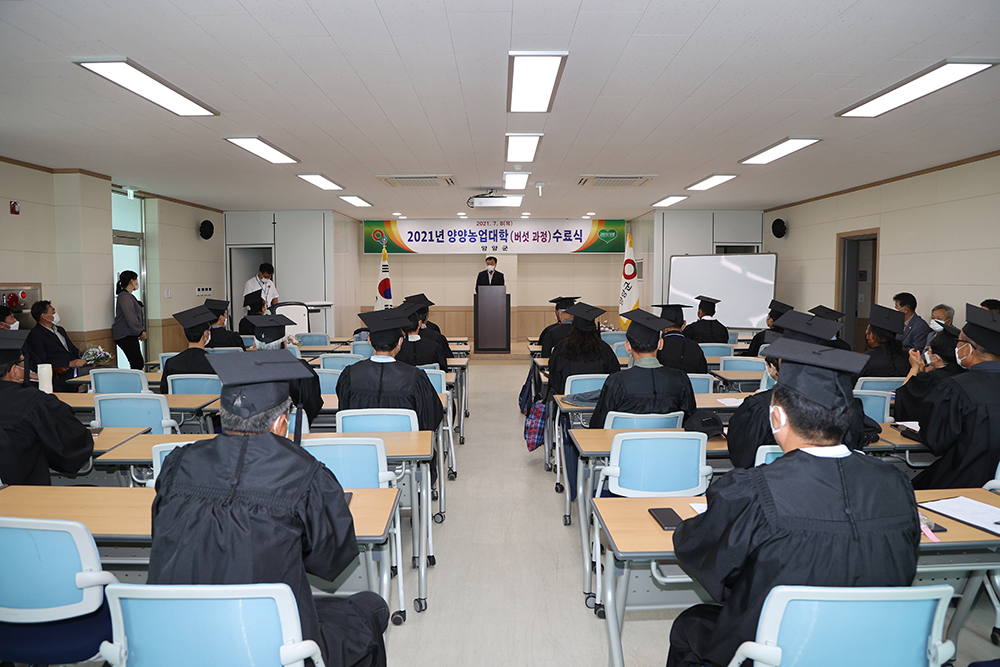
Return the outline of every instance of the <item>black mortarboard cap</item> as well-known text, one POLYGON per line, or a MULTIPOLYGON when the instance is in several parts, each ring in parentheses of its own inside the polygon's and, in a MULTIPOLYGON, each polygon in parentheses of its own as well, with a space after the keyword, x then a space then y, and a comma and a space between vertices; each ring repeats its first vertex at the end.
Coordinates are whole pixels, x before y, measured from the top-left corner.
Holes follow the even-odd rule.
POLYGON ((402 312, 398 307, 392 309, 376 310, 359 313, 358 316, 372 333, 377 333, 383 331, 390 331, 394 329, 402 330, 409 327, 410 323, 407 315, 402 312))
POLYGON ((841 329, 843 325, 838 322, 826 319, 814 314, 808 314, 793 310, 786 313, 774 322, 775 326, 782 328, 784 337, 793 340, 811 343, 827 344, 841 329))
POLYGON ((700 302, 698 303, 703 303, 716 304, 721 302, 721 300, 706 296, 700 295, 695 298, 700 302))
POLYGON ((592 331, 596 329, 595 320, 607 311, 582 302, 578 302, 564 311, 574 317, 573 326, 578 329, 585 331, 592 331))
POLYGON ((549 300, 550 303, 554 304, 557 309, 565 311, 575 303, 579 296, 567 297, 560 296, 549 300))
POLYGON ((254 308, 263 302, 263 297, 262 290, 256 290, 258 291, 251 292, 245 295, 243 301, 243 306, 249 308, 254 308))
POLYGON ((962 330, 966 335, 970 339, 993 354, 1000 355, 1000 313, 975 306, 967 303, 966 323, 962 330))
POLYGON ((853 402, 853 388, 856 376, 860 374, 869 360, 869 356, 835 348, 782 338, 767 349, 767 356, 781 359, 780 372, 777 381, 778 385, 828 409, 844 408, 853 402))
POLYGON ((905 317, 902 312, 876 304, 872 304, 870 314, 869 325, 892 334, 902 334, 905 321, 905 317))
POLYGON ((276 315, 262 315, 248 316, 247 319, 255 327, 254 334, 255 338, 265 343, 271 343, 284 337, 285 333, 285 326, 294 325, 295 321, 288 317, 280 314, 276 315))
POLYGON ((180 323, 183 328, 187 329, 195 327, 201 324, 214 322, 218 319, 218 315, 216 315, 203 305, 173 314, 173 318, 180 323))
POLYGON ((772 299, 769 305, 769 314, 772 320, 776 320, 786 313, 794 310, 794 307, 779 301, 772 299))
POLYGON ((401 315, 405 316, 408 320, 409 324, 408 329, 411 329, 419 324, 421 312, 426 310, 427 308, 423 303, 415 301, 408 302, 404 300, 402 304, 394 309, 401 315))
POLYGON ((433 302, 422 293, 411 295, 404 298, 404 303, 417 303, 422 304, 425 309, 436 304, 433 302))
POLYGON ((655 345, 660 336, 663 329, 672 326, 670 322, 641 309, 636 309, 620 314, 620 318, 632 321, 627 331, 627 337, 644 346, 655 345))
POLYGON ((679 326, 684 321, 683 308, 693 308, 694 306, 683 304, 657 304, 652 307, 661 308, 660 317, 670 322, 672 326, 679 326))
POLYGON ((244 419, 276 407, 289 398, 289 381, 311 378, 310 371, 297 359, 283 350, 269 350, 240 354, 214 354, 208 356, 208 360, 223 384, 221 395, 221 405, 225 410, 244 419))
POLYGON ((19 359, 27 337, 30 332, 29 330, 0 330, 0 360, 5 362, 19 359))
POLYGON ((825 319, 836 321, 844 317, 844 313, 838 311, 823 305, 819 305, 807 311, 825 319))
MULTIPOLYGON (((764 335, 764 344, 770 345, 775 343, 782 338, 782 334, 774 330, 765 330, 764 335)), ((764 356, 768 356, 765 352, 764 356)))
POLYGON ((229 305, 229 301, 207 298, 206 299, 203 305, 218 317, 225 313, 229 305))
POLYGON ((946 333, 956 339, 957 339, 961 331, 956 327, 952 325, 948 324, 943 324, 943 328, 946 333))

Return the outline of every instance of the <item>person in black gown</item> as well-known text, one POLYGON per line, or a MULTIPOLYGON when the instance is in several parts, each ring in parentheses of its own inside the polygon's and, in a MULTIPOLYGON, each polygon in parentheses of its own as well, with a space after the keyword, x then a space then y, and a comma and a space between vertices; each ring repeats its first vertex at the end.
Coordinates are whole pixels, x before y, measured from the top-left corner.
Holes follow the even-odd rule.
MULTIPOLYGON (((289 392, 294 406, 303 408, 309 424, 314 423, 323 406, 321 385, 318 375, 310 364, 305 359, 295 359, 305 369, 307 377, 289 380, 289 392)), ((284 350, 286 346, 285 328, 296 323, 290 318, 282 314, 250 316, 255 332, 254 351, 284 350)), ((298 419, 295 427, 301 432, 298 419)))
POLYGON ((443 347, 428 336, 423 335, 421 328, 421 322, 417 312, 422 305, 415 302, 405 302, 398 310, 408 318, 408 326, 404 328, 405 338, 395 359, 413 366, 417 366, 429 364, 437 364, 439 370, 447 371, 447 357, 443 347))
POLYGON ((539 336, 538 340, 541 347, 541 358, 549 358, 554 347, 565 338, 571 330, 573 318, 565 312, 572 306, 579 297, 557 297, 549 301, 554 304, 556 322, 545 327, 539 336))
POLYGON ((213 370, 223 381, 221 400, 222 435, 175 449, 164 459, 152 507, 152 543, 147 581, 151 584, 230 584, 285 583, 294 591, 303 638, 317 642, 328 667, 383 667, 386 663, 383 635, 389 622, 389 609, 379 594, 366 591, 345 598, 313 597, 307 573, 332 582, 359 556, 353 521, 342 487, 332 471, 287 437, 290 407, 289 382, 305 380, 307 371, 285 350, 212 355, 213 370))
POLYGON ((684 419, 691 416, 697 409, 692 385, 687 375, 680 371, 662 366, 656 359, 656 353, 663 344, 659 333, 669 323, 641 309, 625 312, 621 317, 632 321, 626 332, 626 348, 635 361, 633 367, 609 376, 604 385, 589 424, 590 428, 604 428, 607 413, 614 411, 638 414, 663 414, 678 411, 684 412, 684 419))
POLYGON ((238 328, 239 336, 254 336, 254 325, 249 321, 249 316, 259 316, 265 313, 266 306, 262 297, 262 290, 258 290, 244 296, 243 306, 249 309, 248 316, 241 318, 238 328))
POLYGON ((197 307, 176 313, 172 316, 184 329, 184 335, 188 342, 188 348, 168 359, 164 362, 161 375, 160 392, 164 394, 169 394, 169 386, 168 379, 171 375, 194 374, 216 374, 209 362, 205 348, 210 336, 210 325, 219 318, 204 306, 197 307))
POLYGON ((722 323, 715 319, 716 306, 721 300, 701 295, 695 298, 699 299, 698 320, 684 328, 683 332, 685 336, 697 343, 729 343, 729 331, 722 323))
POLYGON ((866 333, 866 342, 870 349, 864 353, 869 357, 869 362, 862 375, 870 377, 905 377, 909 371, 910 365, 899 336, 903 333, 904 316, 901 312, 875 304, 872 304, 869 323, 866 333))
MULTIPOLYGON (((818 305, 807 312, 838 323, 844 317, 844 313, 838 311, 827 307, 823 305, 818 305)), ((839 331, 834 339, 826 343, 831 347, 848 351, 853 351, 852 347, 847 341, 843 340, 839 331)))
POLYGON ((894 414, 895 421, 919 421, 922 403, 934 386, 941 380, 964 373, 964 369, 958 365, 955 356, 955 349, 960 331, 951 325, 942 325, 942 330, 935 333, 926 349, 921 352, 910 350, 909 357, 911 368, 903 385, 895 391, 894 414))
POLYGON ((914 488, 923 489, 979 487, 994 477, 1000 460, 1000 312, 982 309, 967 303, 966 323, 959 335, 955 352, 957 363, 969 371, 940 381, 931 390, 921 406, 919 419, 921 439, 931 451, 941 457, 913 479, 914 488))
POLYGON ((244 351, 246 347, 240 335, 225 328, 229 300, 206 299, 204 304, 218 319, 211 325, 209 342, 206 344, 206 348, 229 347, 237 347, 244 351))
POLYGON ((43 392, 25 381, 26 362, 22 352, 29 331, 11 330, 0 330, 0 484, 50 485, 50 469, 69 474, 75 473, 88 461, 93 451, 93 438, 84 424, 80 422, 69 407, 55 396, 43 392))
POLYGON ((914 495, 906 477, 888 463, 852 452, 841 443, 849 418, 854 379, 868 360, 862 355, 784 338, 770 346, 768 353, 783 360, 772 400, 770 424, 784 455, 770 464, 747 470, 737 468, 716 481, 707 490, 707 511, 681 523, 672 537, 676 557, 686 572, 701 584, 719 605, 698 604, 682 612, 671 627, 667 667, 726 666, 741 643, 755 638, 760 613, 769 591, 777 585, 833 586, 910 586, 916 573, 917 551, 921 533, 914 495))
POLYGON ((683 331, 685 323, 683 315, 683 308, 692 307, 681 304, 660 304, 653 306, 661 309, 660 318, 669 322, 664 331, 662 347, 657 354, 657 359, 663 366, 687 373, 704 374, 708 372, 707 360, 699 344, 684 335, 683 331))
POLYGON ((776 327, 774 323, 778 319, 784 314, 794 309, 792 306, 776 300, 772 300, 769 305, 769 312, 766 318, 766 324, 767 328, 756 333, 753 337, 747 350, 737 354, 743 356, 755 357, 759 356, 760 347, 765 343, 765 337, 769 330, 781 334, 781 327, 776 327))
MULTIPOLYGON (((420 326, 419 335, 423 338, 430 340, 440 346, 444 353, 445 359, 450 359, 456 356, 451 349, 447 339, 435 325, 433 329, 428 325, 429 313, 429 307, 436 304, 430 300, 422 293, 405 297, 403 304, 404 306, 411 303, 417 304, 416 314, 419 318, 420 326)), ((446 370, 446 366, 442 366, 440 370, 446 370)))

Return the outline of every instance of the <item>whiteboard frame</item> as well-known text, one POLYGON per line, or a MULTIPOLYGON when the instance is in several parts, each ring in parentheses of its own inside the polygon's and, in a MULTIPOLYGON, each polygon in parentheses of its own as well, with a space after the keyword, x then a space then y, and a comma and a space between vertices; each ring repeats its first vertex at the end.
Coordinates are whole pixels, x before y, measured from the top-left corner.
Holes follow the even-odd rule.
MULTIPOLYGON (((772 284, 771 296, 769 301, 774 299, 774 292, 777 282, 777 268, 778 254, 774 252, 756 253, 721 254, 717 253, 671 255, 667 263, 668 276, 666 282, 666 289, 661 303, 674 303, 671 299, 673 276, 673 264, 674 258, 722 257, 741 257, 750 256, 755 257, 774 256, 774 280, 772 284)), ((762 329, 767 326, 763 320, 760 327, 729 325, 725 322, 725 318, 719 317, 720 321, 729 328, 734 329, 753 330, 762 329)), ((698 303, 693 303, 694 315, 689 321, 685 316, 688 324, 697 320, 697 314, 698 303)))

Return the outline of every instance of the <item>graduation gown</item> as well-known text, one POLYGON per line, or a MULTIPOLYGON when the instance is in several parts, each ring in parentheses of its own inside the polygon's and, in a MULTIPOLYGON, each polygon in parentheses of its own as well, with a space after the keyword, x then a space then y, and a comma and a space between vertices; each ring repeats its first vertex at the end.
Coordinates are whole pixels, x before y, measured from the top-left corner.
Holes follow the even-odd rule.
POLYGON ((546 327, 541 333, 539 337, 539 344, 541 347, 541 357, 546 358, 552 356, 552 351, 558 343, 565 339, 572 329, 572 318, 563 322, 557 322, 546 327))
POLYGON ((323 402, 319 377, 311 365, 304 359, 298 360, 310 373, 311 377, 289 381, 289 393, 293 403, 293 409, 301 402, 310 424, 314 422, 323 406, 323 402))
POLYGON ((253 336, 255 333, 256 327, 249 321, 248 317, 244 317, 239 321, 238 332, 241 336, 253 336))
POLYGON ((1000 457, 1000 362, 984 362, 974 366, 968 372, 945 379, 935 384, 921 405, 919 422, 921 437, 929 449, 940 457, 912 480, 915 489, 980 487, 994 477, 1000 457))
POLYGON ((170 375, 193 374, 217 374, 208 361, 208 354, 204 349, 196 348, 189 348, 166 360, 162 369, 160 393, 168 394, 168 379, 170 375))
POLYGON ((423 325, 425 328, 430 329, 440 334, 441 332, 440 327, 436 324, 428 320, 423 325))
POLYGON ((685 373, 665 367, 649 368, 634 366, 608 377, 604 385, 589 425, 590 428, 603 428, 608 412, 615 411, 642 414, 663 414, 682 410, 686 419, 697 410, 692 385, 685 373))
POLYGON ((909 373, 910 367, 908 357, 905 353, 899 354, 893 352, 884 344, 863 353, 869 356, 869 360, 863 371, 861 376, 872 377, 904 377, 909 373))
POLYGON ((352 517, 341 486, 331 470, 289 440, 269 433, 249 436, 222 435, 174 450, 166 459, 157 481, 152 510, 152 543, 147 581, 152 584, 223 584, 286 583, 295 595, 304 638, 318 642, 328 665, 349 665, 369 652, 369 644, 375 639, 363 616, 353 613, 350 600, 325 598, 315 603, 306 572, 333 582, 358 554, 352 517), (320 622, 330 604, 339 609, 337 624, 320 622))
POLYGON ((937 369, 915 375, 895 391, 894 416, 895 421, 919 421, 921 414, 921 405, 932 389, 937 383, 947 378, 956 376, 966 371, 956 363, 950 363, 937 369))
MULTIPOLYGON (((772 329, 766 329, 756 333, 751 340, 749 347, 746 351, 737 354, 740 356, 744 356, 755 357, 759 356, 760 347, 764 344, 765 334, 772 329)), ((780 334, 781 330, 777 328, 772 330, 780 334)))
POLYGON ((366 359, 345 368, 339 377, 337 388, 340 409, 381 408, 396 408, 411 409, 417 412, 419 430, 436 430, 443 418, 443 406, 424 371, 403 362, 395 361, 386 364, 366 359))
POLYGON ((209 342, 206 344, 206 348, 229 347, 237 347, 243 350, 247 350, 240 335, 223 327, 215 327, 210 329, 211 335, 209 342))
POLYGON ((50 485, 49 468, 66 473, 76 473, 92 455, 94 443, 89 430, 75 416, 68 406, 53 395, 47 394, 30 385, 0 380, 0 480, 4 484, 50 485))
POLYGON ((437 363, 440 370, 447 371, 447 358, 444 351, 440 345, 421 334, 415 342, 408 337, 404 339, 400 351, 396 357, 398 361, 414 366, 437 363))
MULTIPOLYGON (((722 606, 716 624, 689 629, 687 634, 702 664, 727 665, 741 642, 755 638, 759 615, 769 590, 778 585, 843 586, 909 586, 914 578, 920 532, 914 494, 905 476, 890 465, 871 457, 853 454, 843 458, 820 458, 796 449, 768 465, 749 470, 735 469, 713 483, 707 491, 707 512, 685 521, 675 531, 673 542, 681 566, 722 606)), ((683 613, 674 624, 685 624, 683 613)))
POLYGON ((848 351, 853 351, 851 345, 847 342, 842 339, 838 334, 836 337, 829 341, 825 341, 823 344, 827 345, 836 349, 840 349, 848 351))
POLYGON ((663 347, 657 354, 657 360, 664 366, 688 373, 704 374, 708 372, 707 362, 703 351, 698 344, 686 337, 680 331, 673 331, 663 335, 663 347))
POLYGON ((557 344, 549 360, 549 383, 550 395, 563 394, 566 380, 569 376, 581 374, 612 374, 620 372, 620 365, 612 349, 607 343, 600 341, 600 356, 594 359, 584 360, 571 360, 566 357, 564 350, 564 343, 557 344))
POLYGON ((683 331, 683 334, 690 339, 698 343, 728 343, 729 337, 728 329, 720 322, 714 319, 705 319, 703 318, 686 326, 683 331))
MULTIPOLYGON (((445 355, 446 359, 454 358, 455 356, 451 349, 446 337, 439 332, 429 328, 421 328, 419 334, 422 339, 426 339, 435 343, 441 347, 445 355)), ((440 370, 446 370, 446 366, 442 366, 440 370)))

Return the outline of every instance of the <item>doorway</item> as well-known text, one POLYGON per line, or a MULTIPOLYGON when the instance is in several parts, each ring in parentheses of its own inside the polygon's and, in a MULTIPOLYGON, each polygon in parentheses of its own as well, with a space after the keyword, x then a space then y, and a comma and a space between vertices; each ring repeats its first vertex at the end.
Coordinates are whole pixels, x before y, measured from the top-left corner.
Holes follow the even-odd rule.
POLYGON ((838 233, 838 309, 845 313, 842 337, 850 344, 855 351, 863 352, 866 346, 865 334, 870 318, 871 304, 876 302, 878 297, 877 284, 878 229, 838 233))
POLYGON ((228 318, 235 330, 236 325, 246 312, 243 306, 243 294, 246 281, 257 275, 261 264, 266 262, 273 265, 273 246, 229 246, 229 283, 230 307, 231 311, 228 318))
MULTIPOLYGON (((130 199, 125 195, 114 192, 112 196, 112 239, 113 269, 116 282, 122 271, 129 270, 137 273, 139 287, 133 295, 143 303, 147 301, 145 289, 146 273, 144 246, 143 199, 130 199)), ((122 350, 116 346, 117 367, 125 369, 130 368, 129 362, 122 350)), ((143 358, 147 359, 147 342, 141 341, 140 348, 143 358)), ((143 325, 148 329, 147 310, 143 308, 143 325)))

